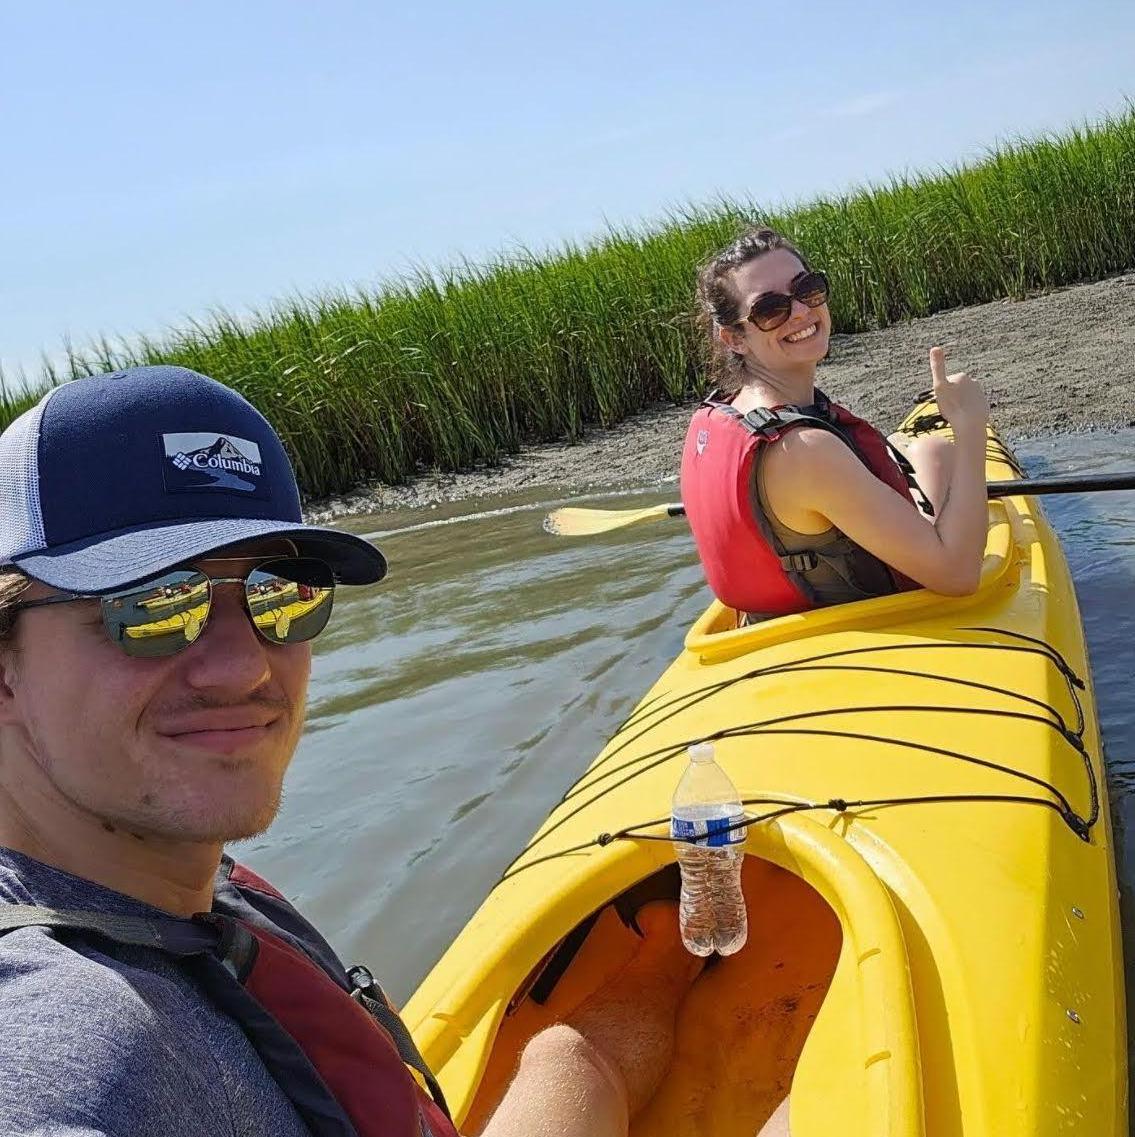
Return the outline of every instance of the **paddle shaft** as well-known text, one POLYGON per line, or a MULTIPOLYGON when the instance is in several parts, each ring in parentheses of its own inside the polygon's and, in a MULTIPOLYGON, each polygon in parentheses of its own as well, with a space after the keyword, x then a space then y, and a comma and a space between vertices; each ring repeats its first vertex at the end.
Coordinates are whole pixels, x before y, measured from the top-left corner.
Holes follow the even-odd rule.
POLYGON ((987 483, 987 491, 989 499, 1008 496, 1076 493, 1135 489, 1135 472, 1114 475, 1100 474, 1054 478, 1022 479, 987 483))
MULTIPOLYGON (((1116 475, 1090 475, 1056 478, 1020 479, 987 483, 987 496, 991 499, 1009 496, 1062 494, 1135 489, 1135 472, 1116 475)), ((667 515, 673 517, 684 516, 686 508, 680 503, 667 505, 667 515)))

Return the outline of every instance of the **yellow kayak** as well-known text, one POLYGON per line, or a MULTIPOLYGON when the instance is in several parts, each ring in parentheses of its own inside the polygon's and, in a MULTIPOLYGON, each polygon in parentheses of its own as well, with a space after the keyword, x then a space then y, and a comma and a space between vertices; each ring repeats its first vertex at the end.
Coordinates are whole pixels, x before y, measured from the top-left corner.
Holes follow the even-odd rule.
MULTIPOLYGON (((404 1016, 466 1134, 478 1133, 509 1081, 524 1042, 617 974, 638 943, 614 903, 641 882, 672 880, 674 855, 667 837, 670 802, 693 740, 713 739, 718 760, 740 791, 749 816, 743 883, 751 927, 747 946, 702 974, 680 1007, 675 1063, 657 1096, 631 1124, 634 1137, 752 1137, 789 1091, 792 1137, 911 1137, 1126 1133, 1125 1021, 1116 880, 1098 727, 1082 627, 1065 558, 1034 498, 1010 497, 990 502, 988 543, 979 592, 962 600, 915 591, 737 627, 734 613, 714 603, 690 629, 682 652, 547 819, 405 1007, 404 1016)), ((986 474, 1001 481, 1018 473, 1012 457, 991 433, 986 474)), ((909 432, 935 428, 933 408, 923 405, 902 426, 909 432)))
MULTIPOLYGON (((319 608, 328 598, 325 594, 309 599, 298 599, 290 602, 282 601, 277 597, 259 598, 253 602, 253 619, 257 626, 272 632, 281 638, 286 635, 292 623, 319 608)), ((166 617, 159 617, 140 625, 123 627, 123 634, 132 639, 159 638, 174 633, 182 634, 190 643, 198 637, 209 606, 203 602, 166 617)), ((153 601, 143 602, 142 607, 152 608, 175 602, 162 600, 157 606, 153 601)))

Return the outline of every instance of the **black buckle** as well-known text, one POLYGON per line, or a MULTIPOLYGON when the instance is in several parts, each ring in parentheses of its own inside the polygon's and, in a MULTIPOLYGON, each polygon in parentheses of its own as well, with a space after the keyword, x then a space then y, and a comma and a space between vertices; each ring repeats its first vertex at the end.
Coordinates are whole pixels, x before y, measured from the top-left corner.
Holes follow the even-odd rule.
POLYGON ((756 407, 746 413, 742 418, 753 430, 762 435, 774 435, 782 426, 782 420, 775 412, 763 407, 756 407))
POLYGON ((347 977, 353 989, 368 994, 378 985, 369 969, 362 965, 354 965, 347 972, 347 977))
POLYGON ((816 553, 810 550, 798 553, 785 555, 780 558, 781 566, 787 571, 799 573, 805 573, 813 570, 820 564, 820 559, 816 553))

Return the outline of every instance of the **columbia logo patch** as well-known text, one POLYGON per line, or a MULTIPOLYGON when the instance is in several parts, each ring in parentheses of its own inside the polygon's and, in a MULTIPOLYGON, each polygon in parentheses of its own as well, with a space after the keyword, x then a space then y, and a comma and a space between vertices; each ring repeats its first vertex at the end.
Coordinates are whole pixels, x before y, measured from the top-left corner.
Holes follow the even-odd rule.
POLYGON ((699 455, 704 453, 708 445, 709 437, 709 433, 708 429, 699 429, 696 438, 696 450, 699 455))
POLYGON ((163 479, 167 492, 200 492, 218 491, 243 494, 260 498, 269 497, 269 488, 264 480, 260 448, 256 442, 228 434, 211 432, 162 433, 163 461, 163 479))

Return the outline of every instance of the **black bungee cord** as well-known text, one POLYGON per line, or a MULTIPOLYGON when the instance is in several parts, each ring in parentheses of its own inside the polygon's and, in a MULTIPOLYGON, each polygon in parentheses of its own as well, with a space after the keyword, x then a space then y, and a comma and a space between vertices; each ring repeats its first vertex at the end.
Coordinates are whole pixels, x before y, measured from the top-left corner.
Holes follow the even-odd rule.
POLYGON ((1016 639, 1019 644, 989 643, 964 644, 944 642, 870 646, 828 653, 767 667, 676 695, 667 702, 665 692, 638 706, 616 731, 611 740, 662 711, 661 717, 610 751, 565 794, 557 808, 605 779, 637 767, 542 830, 504 871, 500 883, 529 868, 563 856, 578 854, 624 839, 671 841, 670 835, 642 832, 667 823, 668 817, 634 824, 612 833, 603 832, 590 841, 525 860, 535 847, 563 824, 612 791, 679 754, 692 742, 761 735, 804 735, 858 740, 923 751, 1003 773, 1038 786, 1052 796, 1047 798, 1008 794, 935 794, 863 799, 830 798, 825 801, 797 801, 766 797, 742 799, 741 805, 773 805, 770 811, 748 817, 733 827, 740 830, 798 812, 828 810, 841 814, 870 809, 919 804, 994 802, 1039 806, 1054 810, 1077 836, 1087 842, 1100 814, 1100 802, 1095 771, 1083 740, 1086 719, 1078 692, 1086 685, 1057 650, 1043 640, 1006 629, 979 627, 963 629, 1016 639), (639 756, 586 782, 586 777, 644 734, 693 705, 737 683, 773 675, 810 670, 848 670, 925 678, 1006 695, 1046 711, 1046 716, 1016 710, 938 706, 925 704, 830 708, 728 727, 703 738, 680 741, 639 756), (1087 817, 1080 815, 1057 787, 1044 779, 994 761, 919 742, 848 731, 783 726, 787 723, 839 714, 926 712, 994 715, 1037 723, 1054 730, 1079 754, 1087 778, 1090 804, 1087 817), (988 684, 918 671, 827 662, 867 652, 962 648, 1015 651, 1045 656, 1066 679, 1078 726, 1070 728, 1060 710, 1042 700, 1016 692, 1004 692, 988 684))

